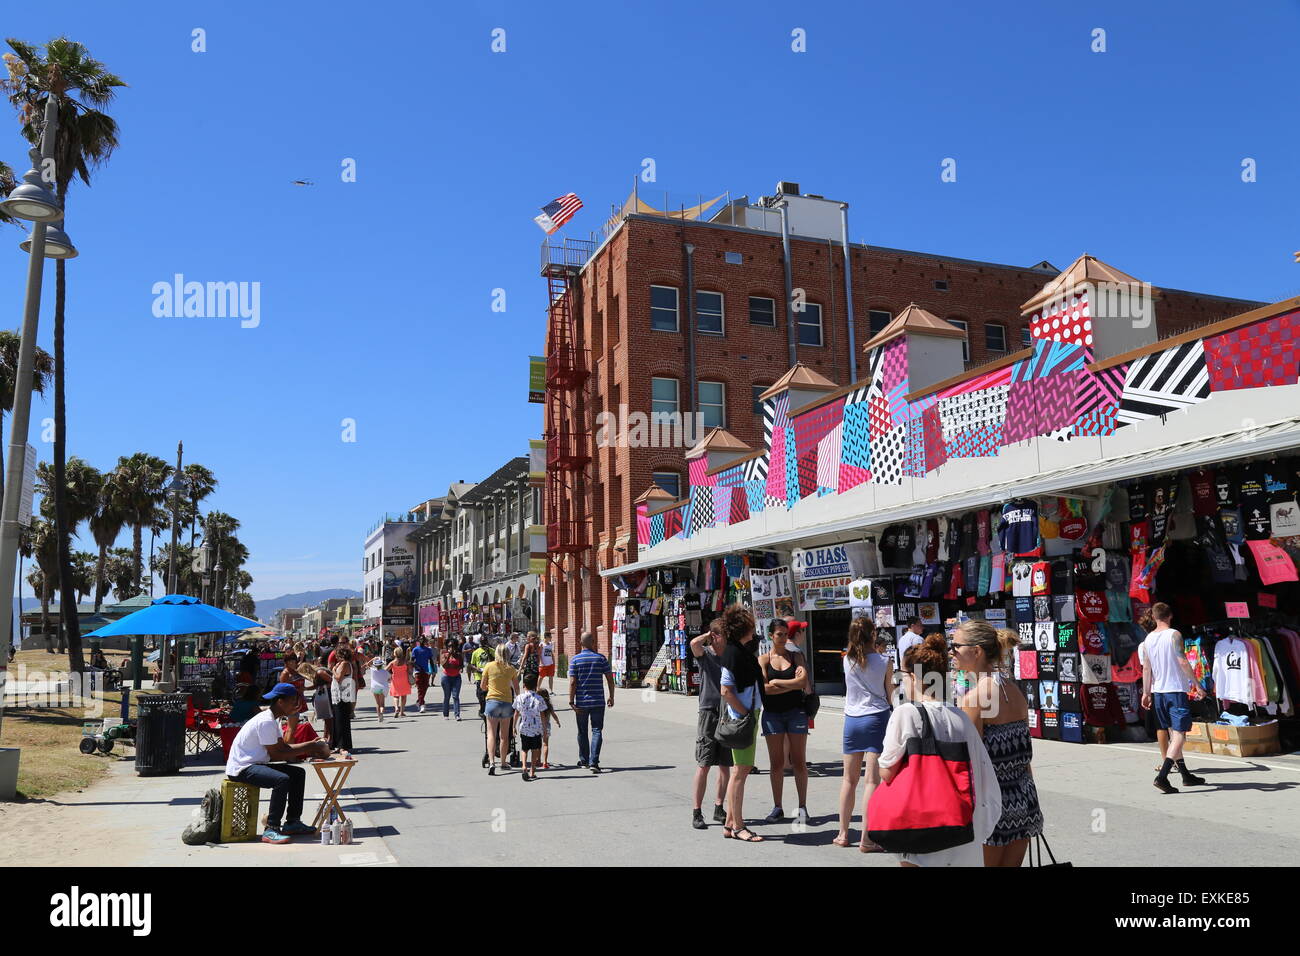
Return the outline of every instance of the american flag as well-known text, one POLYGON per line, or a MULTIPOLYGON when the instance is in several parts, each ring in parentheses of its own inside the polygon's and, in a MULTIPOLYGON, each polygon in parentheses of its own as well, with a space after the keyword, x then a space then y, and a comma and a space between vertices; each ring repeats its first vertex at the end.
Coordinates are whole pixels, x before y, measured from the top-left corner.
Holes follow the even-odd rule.
POLYGON ((547 235, 552 234, 570 220, 577 211, 583 207, 582 201, 573 193, 568 193, 541 207, 543 213, 533 219, 547 235))

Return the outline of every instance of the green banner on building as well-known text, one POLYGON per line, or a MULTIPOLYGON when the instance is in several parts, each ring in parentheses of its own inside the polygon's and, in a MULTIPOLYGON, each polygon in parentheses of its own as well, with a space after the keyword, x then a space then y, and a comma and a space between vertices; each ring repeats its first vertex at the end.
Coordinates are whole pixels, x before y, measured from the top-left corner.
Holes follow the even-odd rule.
POLYGON ((529 403, 544 403, 545 397, 546 363, 544 357, 530 356, 529 363, 530 378, 529 403))

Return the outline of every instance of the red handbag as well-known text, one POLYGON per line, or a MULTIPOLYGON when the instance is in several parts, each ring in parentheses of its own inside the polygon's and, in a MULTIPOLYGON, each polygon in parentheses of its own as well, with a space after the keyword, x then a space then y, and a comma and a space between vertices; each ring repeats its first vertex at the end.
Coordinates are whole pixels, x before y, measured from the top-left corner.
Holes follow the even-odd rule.
POLYGON ((937 741, 927 708, 914 704, 921 715, 922 729, 920 737, 909 740, 902 765, 892 781, 878 785, 868 803, 869 838, 890 853, 930 853, 971 843, 974 839, 973 824, 974 798, 969 750, 965 742, 937 741))

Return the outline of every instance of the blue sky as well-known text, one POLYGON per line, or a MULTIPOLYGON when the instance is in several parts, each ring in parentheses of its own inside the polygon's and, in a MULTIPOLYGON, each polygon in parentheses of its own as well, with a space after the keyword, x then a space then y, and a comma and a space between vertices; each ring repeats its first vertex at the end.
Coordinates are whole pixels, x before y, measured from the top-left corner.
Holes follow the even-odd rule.
MULTIPOLYGON (((4 31, 35 43, 63 33, 82 42, 131 84, 114 106, 123 145, 90 189, 74 187, 66 226, 83 253, 69 268, 69 450, 103 468, 136 449, 172 457, 177 439, 222 480, 213 504, 241 519, 257 598, 317 587, 361 587, 362 537, 383 510, 402 510, 461 479, 478 480, 526 448, 542 427, 539 407, 526 404, 528 354, 542 350, 544 283, 538 276, 537 206, 572 189, 588 204, 564 232, 585 237, 626 194, 645 157, 655 159, 659 187, 682 195, 765 194, 779 178, 849 203, 852 240, 999 262, 1064 264, 1086 251, 1157 285, 1268 300, 1300 293, 1296 95, 1293 61, 1300 3, 1260 3, 1246 17, 1209 3, 1090 4, 572 3, 219 3, 76 3, 7 9, 4 31), (261 324, 242 329, 237 318, 155 318, 151 288, 178 273, 190 280, 261 282, 261 324), (957 160, 957 183, 940 182, 941 161, 957 160), (505 29, 506 53, 490 52, 492 29, 505 29), (1241 161, 1256 160, 1258 181, 1242 183, 1241 161), (193 29, 206 30, 207 53, 191 52, 193 29), (343 159, 356 160, 357 182, 340 181, 343 159), (1106 53, 1091 52, 1093 29, 1106 30, 1106 53), (491 311, 494 288, 506 289, 506 312, 491 311), (793 29, 806 31, 806 53, 791 51, 793 29), (346 418, 356 420, 356 442, 341 440, 346 418)), ((26 262, 10 229, 0 255, 0 292, 17 327, 26 262)), ((26 152, 15 127, 0 121, 0 157, 21 170, 26 152)), ((53 269, 48 271, 41 343, 49 349, 53 269)), ((33 439, 49 407, 35 407, 33 439)))

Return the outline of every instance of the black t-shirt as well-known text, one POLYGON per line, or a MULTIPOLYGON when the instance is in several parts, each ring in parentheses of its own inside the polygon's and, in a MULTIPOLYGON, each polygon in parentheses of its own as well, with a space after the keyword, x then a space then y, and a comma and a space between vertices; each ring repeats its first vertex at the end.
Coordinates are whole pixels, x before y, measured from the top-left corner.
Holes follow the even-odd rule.
POLYGON ((1263 465, 1254 464, 1243 467, 1239 479, 1240 501, 1247 540, 1261 540, 1270 537, 1271 523, 1266 473, 1263 465))
POLYGON ((1230 469, 1222 468, 1216 472, 1214 479, 1215 497, 1217 503, 1220 507, 1234 505, 1237 500, 1236 486, 1230 469))
POLYGON ((1129 519, 1134 522, 1145 520, 1148 514, 1149 486, 1146 482, 1130 486, 1128 490, 1129 510, 1129 519))
POLYGON ((711 648, 706 647, 704 653, 695 659, 699 669, 700 683, 699 706, 700 710, 716 710, 721 702, 720 687, 721 671, 722 665, 721 661, 711 648))

